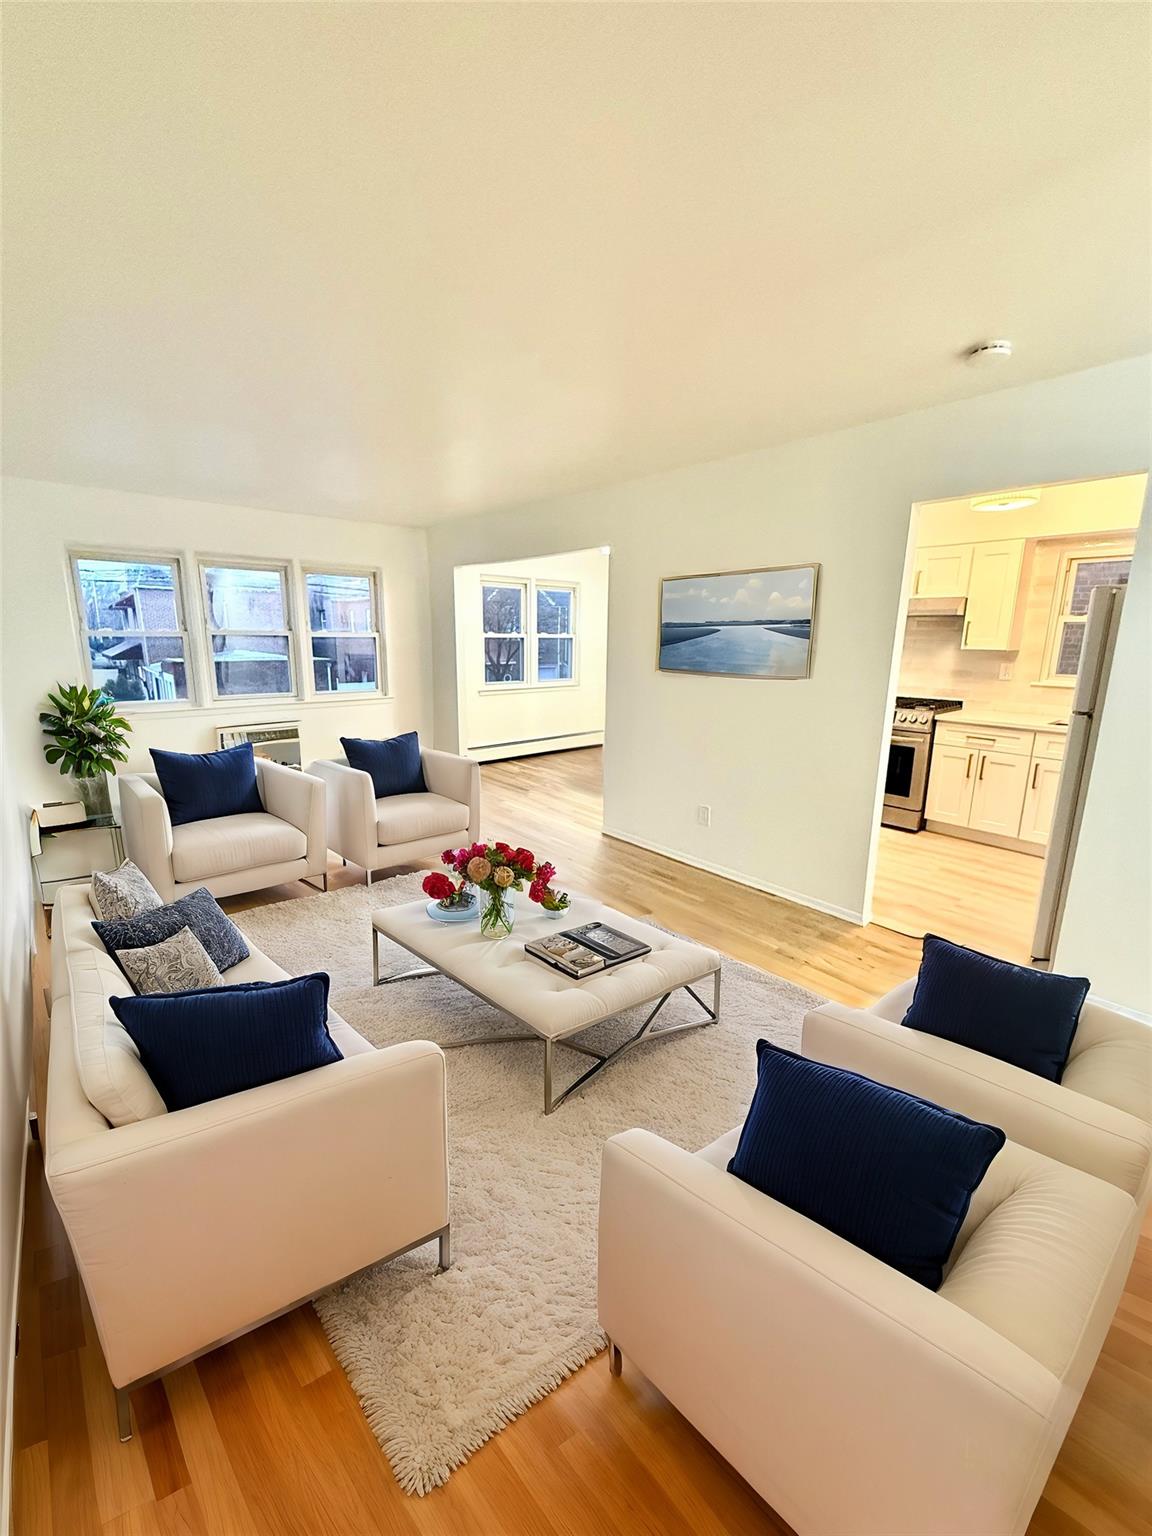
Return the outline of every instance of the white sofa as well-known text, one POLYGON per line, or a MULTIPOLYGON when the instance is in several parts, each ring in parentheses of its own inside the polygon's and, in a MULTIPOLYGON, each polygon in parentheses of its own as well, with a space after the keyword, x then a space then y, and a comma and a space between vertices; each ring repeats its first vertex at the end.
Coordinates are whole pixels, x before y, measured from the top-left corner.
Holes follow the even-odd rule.
POLYGON ((126 774, 118 777, 125 850, 167 902, 203 885, 220 898, 299 879, 319 877, 327 889, 327 844, 325 814, 325 786, 320 779, 264 758, 256 757, 257 784, 264 810, 202 820, 173 826, 156 774, 126 774))
POLYGON ((900 1025, 916 988, 914 978, 900 985, 865 1011, 830 1002, 809 1013, 804 1020, 802 1052, 807 1057, 850 1069, 1003 1128, 1012 1140, 1110 1182, 1132 1195, 1139 1207, 1147 1206, 1152 1188, 1152 1028, 1091 999, 1085 1002, 1060 1084, 965 1047, 900 1025))
MULTIPOLYGON (((378 1051, 333 1013, 328 1023, 344 1061, 206 1104, 112 1128, 85 1095, 78 1059, 85 1032, 100 1027, 109 997, 131 989, 92 931, 87 885, 61 889, 53 944, 51 1034, 44 1142, 48 1181, 75 1255, 117 1396, 122 1439, 131 1434, 127 1392, 152 1377, 264 1322, 364 1267, 439 1237, 441 1266, 450 1260, 444 1057, 438 1046, 418 1040, 378 1051)), ((282 979, 286 973, 254 949, 248 959, 224 973, 227 983, 282 979)))
POLYGON ((941 1290, 933 1292, 724 1171, 739 1136, 738 1128, 695 1155, 641 1129, 614 1136, 604 1149, 600 1210, 599 1313, 615 1374, 623 1356, 640 1369, 801 1536, 1022 1536, 1107 1332, 1125 1281, 1139 1229, 1136 1203, 1118 1188, 1009 1141, 976 1191, 941 1290))
POLYGON ((377 870, 437 857, 448 845, 475 842, 480 836, 480 770, 478 762, 468 757, 422 748, 421 761, 427 792, 376 798, 370 774, 350 767, 345 758, 312 762, 307 772, 324 781, 327 790, 328 846, 348 862, 364 868, 367 885, 377 870))

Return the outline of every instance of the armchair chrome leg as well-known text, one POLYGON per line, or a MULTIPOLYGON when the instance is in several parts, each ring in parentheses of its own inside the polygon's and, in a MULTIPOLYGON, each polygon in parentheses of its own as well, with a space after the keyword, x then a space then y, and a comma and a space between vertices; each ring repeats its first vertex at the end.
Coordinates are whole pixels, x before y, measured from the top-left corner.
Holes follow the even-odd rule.
POLYGON ((127 1444, 132 1438, 132 1426, 129 1394, 127 1390, 116 1388, 115 1393, 119 1441, 127 1444))
POLYGON ((367 887, 370 887, 372 883, 372 870, 365 868, 365 883, 367 887))
POLYGON ((451 1249, 451 1234, 450 1225, 444 1228, 439 1235, 438 1241, 439 1247, 438 1267, 441 1272, 445 1271, 451 1267, 452 1260, 451 1249))
POLYGON ((614 1377, 620 1377, 622 1370, 622 1355, 620 1349, 610 1338, 608 1344, 608 1359, 610 1375, 614 1377))

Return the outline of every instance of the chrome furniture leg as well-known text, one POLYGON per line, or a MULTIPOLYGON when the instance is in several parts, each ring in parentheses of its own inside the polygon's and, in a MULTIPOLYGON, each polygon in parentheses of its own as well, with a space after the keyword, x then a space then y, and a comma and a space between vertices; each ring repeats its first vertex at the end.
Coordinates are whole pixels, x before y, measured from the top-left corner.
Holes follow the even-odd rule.
POLYGON ((449 1224, 442 1230, 438 1237, 439 1249, 438 1267, 441 1272, 445 1271, 451 1267, 452 1260, 451 1253, 451 1233, 449 1224))
POLYGON ((116 1408, 119 1439, 121 1443, 128 1443, 132 1437, 132 1429, 129 1393, 127 1389, 116 1388, 115 1393, 116 1408))
POLYGON ((618 1346, 609 1338, 608 1343, 608 1360, 610 1375, 614 1377, 620 1377, 622 1370, 622 1355, 618 1346))

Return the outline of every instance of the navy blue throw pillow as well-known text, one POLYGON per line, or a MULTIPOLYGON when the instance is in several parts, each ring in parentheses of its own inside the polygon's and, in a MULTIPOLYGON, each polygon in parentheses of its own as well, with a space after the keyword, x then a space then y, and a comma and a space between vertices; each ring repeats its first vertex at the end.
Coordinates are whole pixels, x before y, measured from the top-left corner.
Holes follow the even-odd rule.
POLYGON ((913 1000, 902 1022, 905 1026, 960 1044, 1058 1083, 1065 1069, 1082 1007, 1090 987, 1090 980, 1040 971, 985 955, 927 934, 913 1000))
POLYGON ((927 1287, 936 1290, 969 1207, 971 1196, 1006 1140, 1004 1132, 847 1070, 807 1059, 760 1040, 757 1047, 759 1066, 756 1092, 728 1171, 927 1287))
POLYGON ((109 999, 114 1013, 136 1045, 145 1068, 169 1111, 175 1111, 296 1075, 343 1059, 327 1029, 329 977, 322 972, 273 983, 258 982, 167 995, 157 994, 109 999))
POLYGON ((207 819, 264 810, 258 789, 253 748, 249 742, 236 747, 208 753, 189 754, 149 749, 173 826, 207 819))
POLYGON ((340 738, 349 766, 368 773, 372 779, 376 799, 410 793, 426 792, 418 733, 410 732, 387 740, 340 738))
POLYGON ((149 947, 170 938, 183 927, 191 928, 221 973, 247 958, 250 952, 240 931, 222 910, 207 888, 201 887, 174 902, 128 918, 93 922, 92 926, 109 954, 116 958, 116 951, 149 947))

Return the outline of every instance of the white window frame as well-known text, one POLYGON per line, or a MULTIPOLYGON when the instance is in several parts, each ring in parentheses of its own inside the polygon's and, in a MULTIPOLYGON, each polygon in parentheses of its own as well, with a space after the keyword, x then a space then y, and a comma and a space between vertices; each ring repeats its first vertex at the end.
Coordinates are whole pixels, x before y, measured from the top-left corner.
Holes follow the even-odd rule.
POLYGON ((213 700, 222 704, 268 700, 297 699, 301 698, 297 652, 297 625, 295 621, 295 596, 290 564, 283 561, 265 561, 232 555, 218 556, 199 555, 197 559, 200 578, 200 597, 203 614, 209 689, 213 700), (276 571, 280 576, 284 607, 285 627, 270 628, 218 629, 213 625, 210 595, 207 586, 207 573, 209 569, 276 571), (260 635, 287 639, 286 658, 289 670, 290 689, 286 692, 222 693, 218 688, 213 640, 218 636, 231 634, 260 635))
POLYGON ((170 551, 148 551, 82 547, 69 549, 68 554, 82 663, 88 687, 95 687, 90 642, 92 636, 114 635, 119 636, 135 635, 180 638, 183 649, 187 697, 161 700, 116 700, 117 709, 123 714, 187 708, 198 704, 196 669, 188 628, 186 604, 184 598, 184 571, 181 555, 170 551), (178 627, 173 630, 93 630, 88 627, 86 602, 80 578, 79 565, 81 561, 99 561, 113 563, 139 563, 170 566, 173 571, 173 591, 178 627))
POLYGON ((1076 681, 1075 675, 1056 673, 1056 668, 1065 625, 1069 623, 1084 625, 1087 615, 1072 614, 1069 610, 1078 564, 1104 560, 1131 559, 1134 552, 1134 539, 1129 541, 1085 542, 1065 549, 1061 554, 1054 587, 1043 656, 1042 671, 1038 681, 1042 686, 1073 688, 1076 681))
POLYGON ((530 577, 521 579, 492 575, 480 577, 480 599, 482 642, 481 659, 481 692, 506 692, 510 690, 546 690, 579 686, 579 582, 530 577), (519 589, 522 596, 522 626, 519 631, 500 633, 488 632, 483 626, 483 596, 485 588, 519 589), (505 682, 489 682, 486 678, 486 652, 488 639, 518 639, 523 642, 525 659, 522 679, 505 682), (570 592, 571 629, 563 634, 540 634, 537 623, 537 591, 541 590, 570 592), (572 645, 572 675, 568 678, 541 678, 539 674, 539 642, 541 638, 571 639, 572 645))
POLYGON ((303 658, 309 698, 317 702, 325 703, 337 700, 376 699, 387 696, 387 664, 380 579, 376 570, 372 568, 310 562, 300 566, 302 621, 301 630, 305 654, 303 658), (365 577, 369 580, 371 611, 374 627, 371 631, 344 631, 312 630, 307 578, 312 575, 341 575, 365 577), (359 639, 373 639, 376 650, 376 687, 349 693, 316 689, 312 648, 312 638, 359 639))

